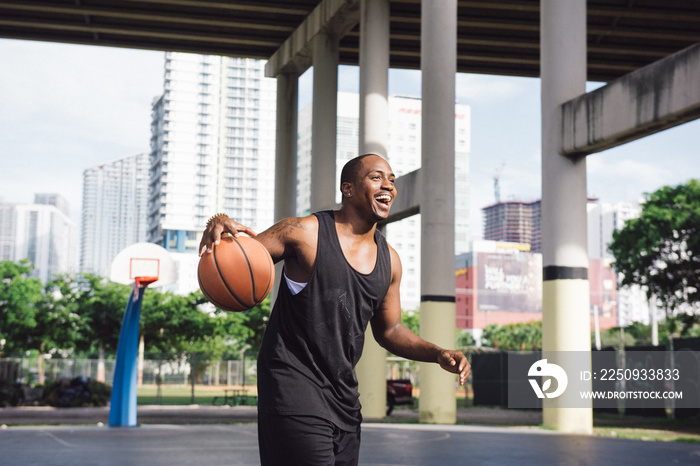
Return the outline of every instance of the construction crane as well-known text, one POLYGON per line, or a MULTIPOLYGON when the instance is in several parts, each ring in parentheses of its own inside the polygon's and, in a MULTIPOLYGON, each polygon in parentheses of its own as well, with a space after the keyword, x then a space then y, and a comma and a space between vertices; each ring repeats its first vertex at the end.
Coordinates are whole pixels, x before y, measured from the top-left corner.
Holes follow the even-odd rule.
POLYGON ((496 204, 500 202, 500 177, 504 169, 505 163, 503 160, 499 168, 497 169, 496 173, 493 178, 494 180, 494 192, 496 204))

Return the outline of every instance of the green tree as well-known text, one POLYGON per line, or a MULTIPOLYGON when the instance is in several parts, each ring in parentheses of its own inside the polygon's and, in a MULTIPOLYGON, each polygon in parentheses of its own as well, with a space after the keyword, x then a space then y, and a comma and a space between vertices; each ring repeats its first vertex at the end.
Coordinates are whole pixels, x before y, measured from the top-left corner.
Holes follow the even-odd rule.
POLYGON ((488 324, 484 329, 481 337, 482 345, 488 347, 499 348, 499 341, 500 337, 499 333, 500 327, 496 324, 488 324))
POLYGON ((153 289, 145 292, 142 307, 140 332, 144 339, 147 351, 170 353, 179 353, 192 351, 209 353, 216 352, 214 342, 219 335, 216 319, 200 309, 205 300, 202 294, 198 291, 185 296, 177 295, 171 292, 163 292, 153 289))
MULTIPOLYGON (((672 316, 675 310, 690 307, 694 310, 700 309, 700 181, 693 179, 676 187, 665 186, 648 195, 639 218, 628 220, 622 229, 613 233, 613 241, 608 248, 615 258, 614 267, 621 275, 620 285, 624 286, 636 284, 645 287, 649 299, 655 299, 668 315, 672 316)), ((680 330, 683 335, 696 321, 695 316, 683 318, 680 330)))
POLYGON ((469 331, 462 329, 457 329, 456 334, 457 332, 456 339, 456 346, 459 348, 474 346, 477 344, 473 336, 469 331))
POLYGON ((146 350, 168 353, 194 352, 207 354, 213 357, 226 355, 238 357, 244 348, 255 352, 259 350, 270 313, 270 302, 269 298, 248 311, 240 312, 227 312, 216 309, 210 313, 205 311, 202 306, 207 301, 199 290, 186 296, 180 296, 169 292, 161 293, 155 290, 148 290, 144 297, 141 319, 141 333, 144 337, 146 350))
MULTIPOLYGON (((625 347, 634 346, 639 343, 635 337, 635 328, 631 332, 627 332, 627 328, 614 327, 600 331, 601 348, 611 347, 618 349, 625 347)), ((592 346, 595 340, 595 335, 592 333, 592 346)))
POLYGON ((482 343, 486 346, 497 348, 504 350, 517 351, 536 350, 541 348, 542 336, 541 321, 524 323, 513 323, 500 326, 493 324, 488 325, 484 330, 482 337, 482 343))
POLYGON ((0 352, 10 353, 26 350, 31 338, 32 329, 37 326, 36 317, 38 307, 44 298, 42 285, 39 279, 30 277, 33 266, 27 259, 17 263, 10 261, 0 261, 0 352))
POLYGON ((420 334, 420 313, 415 310, 402 310, 401 321, 402 319, 402 324, 408 328, 414 333, 418 335, 420 334))
POLYGON ((54 350, 60 350, 75 349, 81 340, 81 336, 85 329, 86 320, 80 315, 80 303, 79 298, 75 291, 73 276, 66 274, 60 274, 53 277, 45 286, 44 298, 37 307, 35 318, 36 325, 27 332, 27 344, 26 349, 34 349, 38 351, 38 379, 39 384, 44 384, 44 376, 43 365, 44 355, 54 350))
POLYGON ((116 352, 124 313, 131 289, 127 286, 118 284, 96 275, 90 274, 76 275, 74 292, 79 303, 79 313, 87 322, 78 346, 79 350, 92 353, 116 352))
POLYGON ((259 352, 263 336, 269 320, 271 303, 269 296, 262 303, 247 311, 241 312, 228 312, 217 310, 217 315, 219 318, 220 330, 220 334, 225 337, 230 347, 231 352, 237 354, 247 346, 252 353, 259 352))
POLYGON ((652 340, 652 330, 651 325, 641 323, 641 322, 636 321, 631 323, 631 324, 624 328, 624 333, 630 335, 634 340, 634 345, 647 345, 651 344, 652 340))
POLYGON ((530 350, 534 351, 540 349, 542 345, 542 322, 540 321, 531 322, 518 324, 516 324, 521 326, 521 330, 520 337, 518 341, 519 349, 522 351, 530 350))

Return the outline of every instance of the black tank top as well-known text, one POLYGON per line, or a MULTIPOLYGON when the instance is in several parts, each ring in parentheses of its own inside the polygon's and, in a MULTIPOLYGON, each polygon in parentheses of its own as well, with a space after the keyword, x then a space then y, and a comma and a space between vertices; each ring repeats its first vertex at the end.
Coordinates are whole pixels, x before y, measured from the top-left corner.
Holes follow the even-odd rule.
POLYGON ((296 295, 291 294, 284 279, 280 280, 280 289, 262 343, 258 361, 258 411, 285 415, 301 415, 322 417, 345 431, 356 431, 361 421, 359 396, 354 368, 362 353, 366 328, 373 314, 383 300, 389 287, 391 272, 390 253, 384 236, 376 230, 377 258, 374 270, 368 274, 359 273, 348 263, 342 251, 335 227, 333 211, 315 213, 319 223, 317 254, 311 277, 305 287, 296 295))

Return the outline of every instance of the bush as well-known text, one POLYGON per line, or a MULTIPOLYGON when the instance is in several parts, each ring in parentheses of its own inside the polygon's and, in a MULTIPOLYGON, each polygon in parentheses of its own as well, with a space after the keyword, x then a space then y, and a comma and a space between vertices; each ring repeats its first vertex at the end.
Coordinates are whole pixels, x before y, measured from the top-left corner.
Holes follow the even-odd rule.
POLYGON ((16 383, 10 384, 8 381, 0 380, 0 407, 15 406, 19 406, 23 402, 25 393, 20 383, 16 383))
POLYGON ((46 405, 57 407, 79 407, 106 406, 111 396, 111 387, 103 383, 88 379, 83 376, 80 376, 73 379, 63 378, 55 382, 46 385, 43 400, 46 405))

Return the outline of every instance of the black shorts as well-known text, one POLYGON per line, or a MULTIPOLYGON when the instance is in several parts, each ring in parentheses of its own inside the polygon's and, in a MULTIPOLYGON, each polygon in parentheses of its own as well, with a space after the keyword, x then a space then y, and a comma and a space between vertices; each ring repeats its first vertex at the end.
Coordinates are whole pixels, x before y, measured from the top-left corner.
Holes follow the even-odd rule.
POLYGON ((328 421, 317 417, 307 416, 284 416, 268 413, 258 413, 258 438, 261 462, 262 466, 286 466, 291 465, 300 466, 304 465, 323 466, 357 466, 359 458, 360 431, 354 432, 343 431, 328 421))

